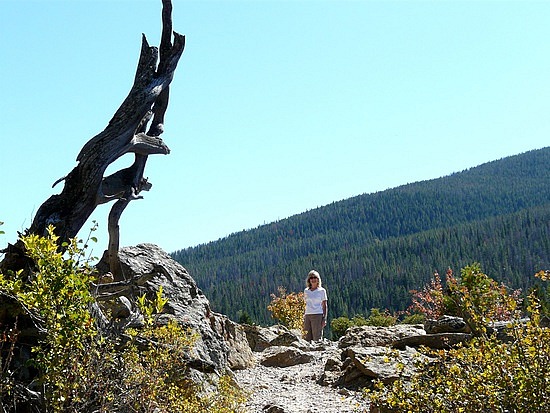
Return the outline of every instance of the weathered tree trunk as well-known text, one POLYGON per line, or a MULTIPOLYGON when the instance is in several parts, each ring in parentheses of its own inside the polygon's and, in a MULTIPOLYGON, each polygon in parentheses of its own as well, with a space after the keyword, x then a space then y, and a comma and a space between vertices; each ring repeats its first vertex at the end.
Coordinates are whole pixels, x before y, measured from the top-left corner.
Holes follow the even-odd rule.
MULTIPOLYGON (((172 31, 171 0, 162 0, 163 6, 162 17, 163 25, 159 55, 159 49, 150 46, 143 35, 140 56, 133 85, 127 97, 116 112, 105 129, 86 143, 77 156, 77 166, 65 177, 57 181, 54 185, 64 180, 64 188, 60 194, 52 196, 42 204, 27 232, 33 234, 44 235, 49 224, 55 225, 55 232, 62 242, 75 237, 98 205, 111 201, 116 201, 109 216, 109 247, 108 251, 113 274, 120 277, 117 257, 119 245, 119 229, 118 222, 123 211, 131 200, 142 198, 139 192, 150 189, 151 185, 143 176, 148 156, 154 154, 169 154, 169 149, 160 137, 164 129, 164 115, 168 105, 169 89, 177 65, 185 47, 185 37, 172 31), (104 178, 108 166, 126 153, 133 153, 135 157, 133 165, 104 178)), ((23 245, 19 242, 5 249, 6 255, 0 266, 0 271, 21 269, 25 263, 23 257, 23 245)))
MULTIPOLYGON (((75 237, 98 205, 114 201, 108 220, 109 239, 108 254, 110 270, 116 278, 122 279, 118 255, 119 247, 119 220, 122 213, 132 200, 141 198, 140 192, 151 189, 151 184, 143 177, 148 156, 154 154, 169 154, 169 149, 160 137, 163 131, 164 115, 168 106, 169 88, 177 65, 185 47, 185 37, 172 31, 171 0, 162 0, 163 7, 162 16, 163 25, 160 50, 150 46, 143 35, 140 56, 133 85, 128 95, 104 130, 86 143, 78 154, 76 167, 65 177, 53 184, 64 181, 64 187, 60 194, 51 196, 39 208, 26 234, 46 235, 47 226, 53 225, 61 243, 75 237), (109 176, 103 176, 109 165, 128 152, 134 154, 134 164, 109 176)), ((15 384, 11 396, 18 412, 45 411, 44 396, 31 385, 39 373, 27 363, 33 347, 41 344, 40 337, 47 332, 40 321, 14 297, 5 292, 0 292, 0 326, 7 331, 16 331, 20 337, 11 349, 4 346, 13 358, 9 367, 3 359, 3 367, 12 369, 12 378, 15 384)), ((100 331, 110 331, 110 320, 105 317, 98 302, 110 300, 132 292, 133 283, 125 281, 108 284, 91 284, 95 289, 97 301, 91 304, 90 311, 100 331)), ((35 264, 25 253, 24 244, 20 240, 4 249, 5 256, 0 265, 0 273, 21 270, 35 270, 35 264)))

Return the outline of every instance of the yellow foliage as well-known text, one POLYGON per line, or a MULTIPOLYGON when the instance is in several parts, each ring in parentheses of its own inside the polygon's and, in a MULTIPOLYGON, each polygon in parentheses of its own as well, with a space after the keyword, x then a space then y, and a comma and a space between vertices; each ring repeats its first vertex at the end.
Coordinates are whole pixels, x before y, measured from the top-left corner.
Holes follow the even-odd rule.
MULTIPOLYGON (((398 380, 385 388, 380 382, 372 390, 366 392, 374 408, 381 408, 391 412, 453 413, 458 412, 470 413, 487 412, 521 412, 540 413, 547 412, 550 400, 550 329, 540 326, 540 303, 534 294, 530 294, 528 311, 531 319, 525 324, 510 322, 509 330, 510 340, 506 341, 499 340, 494 336, 484 334, 473 339, 465 345, 446 351, 429 352, 431 359, 418 366, 418 373, 409 380, 398 380)), ((464 306, 472 306, 481 302, 477 298, 463 294, 464 306)))
POLYGON ((303 326, 303 319, 306 305, 303 292, 297 293, 292 292, 287 294, 285 287, 279 286, 278 291, 279 295, 271 294, 272 301, 268 306, 268 310, 272 313, 272 317, 277 320, 290 329, 297 329, 301 330, 303 326))
MULTIPOLYGON (((56 242, 58 238, 50 226, 47 237, 27 236, 22 238, 29 255, 36 264, 36 269, 31 276, 24 279, 22 273, 6 275, 0 274, 0 293, 13 298, 35 322, 43 333, 32 351, 31 363, 38 370, 37 378, 44 402, 44 412, 145 412, 236 413, 241 411, 244 395, 228 377, 222 376, 217 384, 217 393, 204 395, 203 390, 187 378, 189 356, 198 337, 196 332, 183 328, 174 321, 159 326, 155 318, 166 303, 160 288, 152 302, 143 297, 138 298, 138 305, 145 318, 145 327, 141 329, 128 329, 115 337, 103 337, 95 325, 88 306, 94 301, 89 291, 91 276, 86 264, 79 266, 79 260, 82 254, 74 240, 67 244, 65 254, 60 253, 56 242)), ((3 352, 0 368, 2 372, 10 372, 10 362, 14 357, 18 337, 16 324, 12 330, 6 329, 0 337, 0 348, 3 352)), ((2 375, 0 379, 0 405, 17 407, 17 401, 12 391, 14 383, 11 377, 2 375)))

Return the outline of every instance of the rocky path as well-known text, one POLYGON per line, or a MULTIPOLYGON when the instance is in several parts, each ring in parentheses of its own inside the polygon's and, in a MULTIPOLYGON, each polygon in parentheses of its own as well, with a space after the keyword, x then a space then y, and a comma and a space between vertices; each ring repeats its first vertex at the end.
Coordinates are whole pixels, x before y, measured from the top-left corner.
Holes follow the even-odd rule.
MULTIPOLYGON (((241 387, 249 393, 249 399, 245 406, 250 413, 357 413, 368 412, 368 403, 362 398, 360 393, 317 384, 317 380, 322 375, 326 359, 337 352, 336 343, 327 342, 322 349, 307 352, 313 356, 313 360, 307 363, 288 367, 266 367, 256 362, 255 367, 235 372, 236 379, 241 387)), ((260 354, 256 356, 259 362, 260 354)))

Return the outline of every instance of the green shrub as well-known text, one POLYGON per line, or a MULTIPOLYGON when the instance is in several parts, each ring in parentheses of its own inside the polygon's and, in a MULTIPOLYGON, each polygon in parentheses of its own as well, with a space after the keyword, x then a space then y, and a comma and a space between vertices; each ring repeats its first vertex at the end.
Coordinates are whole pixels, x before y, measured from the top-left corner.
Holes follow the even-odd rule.
POLYGON ((405 316, 401 322, 401 324, 422 324, 426 321, 426 316, 424 314, 412 313, 414 314, 409 314, 405 316))
POLYGON ((297 293, 287 293, 285 288, 280 286, 277 291, 279 295, 271 294, 271 301, 267 309, 272 313, 272 317, 280 322, 285 326, 291 329, 297 329, 301 331, 303 328, 303 320, 306 304, 303 292, 297 293))
POLYGON ((332 339, 337 340, 345 334, 348 328, 355 326, 363 326, 367 325, 374 326, 390 326, 395 325, 397 318, 391 315, 386 311, 382 313, 378 308, 373 308, 367 318, 360 314, 355 315, 351 320, 347 317, 344 316, 333 319, 330 324, 332 333, 332 339))
MULTIPOLYGON (((367 392, 373 411, 433 413, 521 412, 546 413, 550 402, 550 330, 540 326, 540 304, 535 295, 530 295, 528 310, 531 319, 525 324, 509 323, 510 340, 505 342, 497 340, 495 336, 483 334, 454 349, 428 352, 432 360, 421 363, 415 375, 409 380, 401 379, 386 387, 377 382, 375 389, 367 392)), ((495 291, 493 282, 476 272, 474 267, 467 267, 463 273, 470 292, 461 291, 461 308, 468 310, 475 321, 499 315, 499 311, 494 312, 494 303, 507 303, 510 298, 502 289, 503 298, 490 294, 487 300, 479 295, 483 291, 495 291)))
POLYGON ((460 278, 458 279, 451 277, 447 279, 450 298, 455 305, 458 311, 458 315, 462 317, 470 327, 472 331, 475 335, 482 335, 486 333, 486 327, 490 322, 511 320, 518 308, 519 291, 509 293, 507 288, 503 285, 499 284, 481 271, 479 264, 475 263, 462 269, 460 278))
POLYGON ((254 325, 255 324, 253 320, 246 310, 240 310, 237 312, 238 322, 239 324, 252 325, 254 325))
POLYGON ((366 325, 385 327, 392 326, 396 324, 397 318, 389 313, 387 310, 382 312, 377 308, 372 308, 370 314, 366 321, 366 325))
MULTIPOLYGON (((166 301, 160 289, 152 302, 141 296, 136 303, 145 317, 145 328, 137 330, 128 330, 116 337, 102 337, 89 311, 90 305, 94 300, 89 291, 91 271, 86 264, 80 265, 79 260, 82 254, 75 240, 68 243, 65 255, 58 251, 57 238, 51 226, 46 237, 31 235, 21 238, 36 267, 28 277, 21 272, 14 274, 0 274, 0 293, 18 303, 22 312, 32 320, 41 333, 37 344, 33 347, 30 361, 37 371, 36 381, 44 402, 43 412, 156 412, 227 413, 238 412, 244 399, 242 394, 227 376, 221 377, 218 384, 218 392, 210 396, 202 396, 201 389, 186 379, 187 366, 185 361, 197 337, 196 333, 184 329, 175 322, 159 325, 155 320, 166 301)), ((0 405, 17 407, 18 399, 14 391, 17 384, 10 371, 18 343, 17 324, 5 330, 0 339, 2 355, 0 390, 0 405)))
POLYGON ((332 319, 330 325, 332 333, 332 339, 337 340, 345 334, 347 329, 352 326, 352 322, 349 318, 342 316, 344 317, 340 317, 332 319))
POLYGON ((446 287, 444 289, 440 275, 436 272, 431 282, 420 290, 412 290, 412 304, 409 310, 413 312, 423 314, 428 318, 436 319, 444 315, 454 315, 462 317, 476 335, 481 335, 485 333, 487 324, 492 321, 503 321, 511 319, 519 307, 520 301, 520 290, 509 292, 505 286, 498 283, 482 272, 479 264, 475 263, 462 269, 460 278, 455 277, 450 267, 446 273, 446 287))

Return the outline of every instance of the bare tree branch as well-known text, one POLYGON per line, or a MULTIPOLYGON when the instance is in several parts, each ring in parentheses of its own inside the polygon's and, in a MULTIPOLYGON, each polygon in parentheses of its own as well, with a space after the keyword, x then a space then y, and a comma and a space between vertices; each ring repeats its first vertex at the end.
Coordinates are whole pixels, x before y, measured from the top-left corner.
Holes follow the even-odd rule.
MULTIPOLYGON (((148 44, 146 37, 142 35, 142 45, 133 85, 129 93, 104 130, 89 140, 82 148, 76 159, 78 164, 69 173, 54 184, 64 181, 64 188, 60 194, 53 195, 40 206, 27 233, 44 235, 49 224, 55 225, 55 232, 63 242, 75 237, 98 205, 116 200, 109 217, 109 253, 114 264, 119 246, 119 218, 130 201, 142 198, 139 192, 151 189, 151 183, 143 176, 149 154, 170 154, 169 149, 160 136, 164 130, 164 116, 168 106, 169 88, 176 68, 185 46, 185 37, 172 31, 172 7, 171 0, 162 0, 163 7, 162 14, 163 25, 159 55, 159 49, 148 44), (134 164, 109 176, 103 176, 108 166, 127 153, 134 153, 134 164), (150 123, 148 132, 146 126, 150 123)), ((0 270, 17 269, 17 261, 6 256, 0 265, 0 270)), ((21 242, 10 246, 15 254, 25 251, 21 242)), ((114 267, 114 276, 120 276, 119 271, 114 267)))

